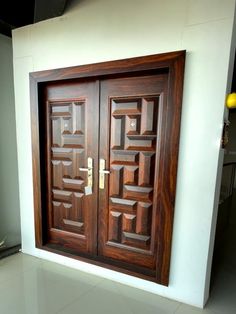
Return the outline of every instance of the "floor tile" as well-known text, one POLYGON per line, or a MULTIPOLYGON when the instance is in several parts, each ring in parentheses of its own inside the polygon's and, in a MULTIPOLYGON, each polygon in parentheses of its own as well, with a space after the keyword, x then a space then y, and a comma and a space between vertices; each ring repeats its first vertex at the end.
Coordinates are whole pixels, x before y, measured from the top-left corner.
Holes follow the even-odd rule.
POLYGON ((0 283, 0 297, 1 313, 8 314, 53 314, 58 312, 62 308, 71 303, 79 297, 94 287, 101 279, 94 276, 90 276, 80 272, 76 273, 76 271, 70 269, 56 264, 46 263, 36 268, 29 270, 14 278, 4 282, 0 283))
POLYGON ((173 313, 176 314, 217 314, 213 311, 208 309, 198 309, 200 308, 190 306, 185 304, 181 304, 179 308, 173 313))
POLYGON ((173 313, 179 307, 180 303, 157 295, 152 293, 146 292, 141 290, 117 283, 114 284, 117 286, 119 292, 126 298, 127 302, 133 313, 138 314, 144 314, 142 313, 149 314, 166 314, 173 313))
POLYGON ((42 262, 42 260, 38 258, 28 255, 20 253, 18 253, 13 255, 6 258, 1 259, 0 262, 0 283, 15 277, 17 275, 19 275, 26 271, 30 270, 30 269, 38 267, 42 262))
POLYGON ((77 300, 76 302, 59 312, 61 314, 88 314, 92 313, 101 314, 139 314, 173 314, 174 312, 180 304, 178 302, 172 301, 144 291, 116 283, 105 279, 104 281, 77 300))
POLYGON ((225 244, 221 246, 218 255, 219 256, 218 260, 214 261, 217 266, 215 273, 214 271, 213 284, 210 293, 209 301, 206 306, 206 309, 213 311, 218 314, 236 314, 236 231, 236 219, 235 211, 236 205, 236 195, 235 190, 231 208, 230 215, 229 224, 226 229, 222 233, 222 243, 225 244))
POLYGON ((82 283, 88 284, 92 286, 96 285, 104 280, 103 278, 90 274, 71 268, 52 262, 48 262, 46 261, 40 265, 40 268, 43 272, 43 276, 48 280, 53 283, 57 284, 61 282, 63 283, 67 282, 76 284, 84 284, 82 283))
POLYGON ((126 300, 123 296, 119 294, 115 286, 111 285, 107 280, 95 287, 86 294, 80 297, 77 301, 58 312, 58 314, 90 314, 94 313, 99 314, 135 314, 131 310, 126 300))
POLYGON ((206 308, 213 311, 218 314, 235 314, 236 312, 236 277, 231 275, 232 274, 224 270, 220 270, 215 281, 215 283, 211 291, 209 300, 206 306, 206 308))

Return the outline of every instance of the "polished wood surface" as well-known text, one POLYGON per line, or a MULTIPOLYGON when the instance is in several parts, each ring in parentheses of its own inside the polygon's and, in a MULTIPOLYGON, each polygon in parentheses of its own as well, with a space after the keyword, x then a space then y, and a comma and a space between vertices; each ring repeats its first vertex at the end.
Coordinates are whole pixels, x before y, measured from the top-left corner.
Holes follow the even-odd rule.
POLYGON ((130 274, 166 285, 168 284, 177 169, 179 135, 185 51, 100 63, 62 69, 30 73, 34 189, 35 235, 37 247, 130 274), (85 196, 86 173, 77 170, 86 167, 87 157, 92 157, 94 162, 93 172, 94 182, 92 194, 85 196), (105 174, 105 189, 99 189, 99 158, 105 159, 106 168, 110 170, 110 174, 105 174))
POLYGON ((87 173, 79 168, 87 168, 87 161, 90 156, 93 160, 94 172, 97 173, 98 147, 98 94, 96 81, 87 83, 47 84, 44 90, 45 97, 43 114, 45 115, 46 125, 45 130, 42 130, 45 135, 45 146, 40 148, 44 151, 46 158, 45 172, 41 169, 46 185, 47 236, 47 242, 60 245, 83 253, 96 254, 97 240, 97 176, 94 177, 93 193, 90 195, 85 195, 85 188, 88 184, 87 173))
POLYGON ((159 170, 162 166, 159 159, 160 151, 161 136, 165 136, 163 132, 163 124, 166 118, 168 74, 159 75, 143 76, 105 80, 101 81, 101 100, 100 115, 102 119, 100 134, 100 157, 105 159, 109 165, 110 173, 103 191, 100 190, 99 227, 99 255, 146 268, 152 270, 156 270, 157 250, 158 240, 156 236, 157 232, 157 223, 160 213, 160 206, 157 202, 157 196, 162 187, 157 185, 159 170))

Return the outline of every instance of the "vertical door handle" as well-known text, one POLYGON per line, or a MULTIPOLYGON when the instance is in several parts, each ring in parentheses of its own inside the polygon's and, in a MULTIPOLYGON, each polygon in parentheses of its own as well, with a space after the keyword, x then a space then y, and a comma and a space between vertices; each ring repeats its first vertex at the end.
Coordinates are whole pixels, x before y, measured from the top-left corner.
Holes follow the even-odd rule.
POLYGON ((99 187, 100 189, 104 189, 105 183, 105 174, 110 174, 110 171, 109 170, 105 170, 105 159, 100 159, 99 166, 99 187))
POLYGON ((93 182, 93 159, 90 157, 88 157, 87 162, 87 168, 79 168, 80 171, 86 171, 87 173, 87 186, 91 187, 92 190, 93 182))

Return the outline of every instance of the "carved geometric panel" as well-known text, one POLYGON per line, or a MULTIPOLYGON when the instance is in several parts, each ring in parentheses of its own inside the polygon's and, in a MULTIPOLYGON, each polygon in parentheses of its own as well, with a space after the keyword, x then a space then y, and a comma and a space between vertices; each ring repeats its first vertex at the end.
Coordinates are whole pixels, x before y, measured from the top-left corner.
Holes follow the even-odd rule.
POLYGON ((83 235, 85 230, 84 222, 84 196, 85 174, 79 171, 79 167, 85 167, 85 127, 84 123, 85 119, 85 101, 78 101, 74 102, 53 102, 49 103, 50 107, 51 139, 51 182, 52 189, 51 193, 52 197, 52 227, 54 228, 81 234, 83 235))
POLYGON ((111 126, 110 149, 110 167, 111 171, 109 184, 109 215, 108 238, 109 244, 113 243, 117 246, 125 247, 128 249, 140 249, 150 251, 153 238, 151 238, 152 220, 153 192, 154 185, 156 151, 158 108, 159 96, 144 97, 126 98, 115 98, 111 99, 111 126))

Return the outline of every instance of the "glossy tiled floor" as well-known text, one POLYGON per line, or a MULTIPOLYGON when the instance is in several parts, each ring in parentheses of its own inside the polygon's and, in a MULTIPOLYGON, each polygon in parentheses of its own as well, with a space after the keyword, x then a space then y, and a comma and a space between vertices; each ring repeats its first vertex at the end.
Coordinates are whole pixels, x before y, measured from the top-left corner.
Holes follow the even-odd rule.
MULTIPOLYGON (((226 241, 225 243, 222 261, 219 265, 215 274, 210 299, 205 309, 203 310, 173 301, 107 280, 59 265, 19 253, 4 259, 0 260, 0 314, 94 314, 198 314, 202 313, 209 314, 236 314, 236 308, 236 229, 233 223, 228 230, 228 234, 231 241, 226 241)), ((236 222, 236 217, 232 220, 236 222)))
POLYGON ((231 266, 222 270, 216 279, 211 298, 205 310, 198 309, 123 285, 59 265, 32 257, 20 253, 0 260, 0 314, 51 314, 55 313, 62 314, 174 314, 196 314, 200 313, 213 314, 236 314, 236 276, 232 274, 231 266))

